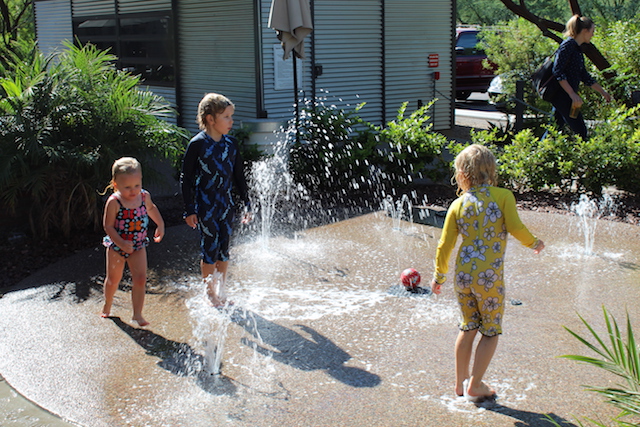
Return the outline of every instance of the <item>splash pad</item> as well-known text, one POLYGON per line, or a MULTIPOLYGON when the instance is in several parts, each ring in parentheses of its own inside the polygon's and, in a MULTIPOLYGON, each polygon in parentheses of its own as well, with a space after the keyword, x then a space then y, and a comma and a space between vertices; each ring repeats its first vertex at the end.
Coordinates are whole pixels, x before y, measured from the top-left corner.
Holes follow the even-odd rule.
MULTIPOLYGON (((504 333, 486 379, 500 395, 495 405, 480 408, 453 395, 453 350, 458 312, 450 281, 439 296, 405 292, 397 277, 407 266, 417 267, 427 283, 441 229, 401 219, 412 207, 404 197, 396 201, 385 197, 380 211, 321 226, 269 235, 241 233, 233 248, 227 288, 236 305, 218 311, 204 303, 196 258, 197 234, 184 225, 169 229, 162 244, 149 247, 150 278, 144 314, 152 325, 142 330, 131 325, 129 292, 118 292, 111 319, 100 319, 101 291, 97 277, 104 272, 103 250, 87 251, 37 274, 0 299, 0 372, 14 388, 42 407, 74 423, 85 426, 373 426, 481 426, 546 425, 545 412, 562 424, 577 415, 615 415, 614 411, 581 388, 582 384, 603 385, 612 379, 576 363, 556 358, 563 354, 583 354, 587 351, 565 333, 563 326, 581 332, 578 312, 597 329, 602 324, 601 305, 621 320, 627 310, 633 319, 640 319, 640 260, 636 226, 589 218, 599 224, 588 251, 584 247, 585 238, 575 216, 522 212, 522 218, 532 231, 544 239, 548 248, 538 257, 512 239, 506 261, 507 300, 522 302, 506 306, 504 333)), ((277 193, 265 196, 265 210, 275 211, 277 193)), ((262 230, 273 230, 274 223, 255 225, 262 230)))

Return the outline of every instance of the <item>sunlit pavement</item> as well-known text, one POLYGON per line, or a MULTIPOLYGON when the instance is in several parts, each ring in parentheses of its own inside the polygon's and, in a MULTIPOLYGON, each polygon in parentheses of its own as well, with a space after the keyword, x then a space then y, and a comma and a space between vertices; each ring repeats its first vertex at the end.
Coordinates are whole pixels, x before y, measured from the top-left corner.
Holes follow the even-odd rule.
POLYGON ((564 330, 563 325, 584 334, 577 312, 602 331, 602 304, 623 323, 626 311, 636 320, 640 314, 638 242, 636 226, 599 220, 593 251, 585 254, 583 237, 574 216, 523 212, 522 217, 532 231, 544 239, 548 247, 538 257, 512 239, 506 262, 507 293, 504 334, 486 378, 499 394, 497 403, 480 408, 453 395, 453 346, 455 342, 457 309, 450 283, 441 296, 406 293, 398 284, 398 275, 406 267, 415 267, 427 282, 441 229, 397 220, 379 212, 300 232, 263 240, 244 236, 234 248, 228 291, 236 306, 223 312, 203 305, 195 251, 196 237, 186 226, 170 227, 163 243, 149 247, 150 276, 144 316, 153 324, 142 330, 130 322, 130 290, 119 290, 112 320, 98 317, 102 298, 99 283, 104 270, 103 249, 87 250, 36 274, 0 299, 0 372, 13 387, 35 403, 65 419, 84 426, 201 426, 224 425, 251 426, 546 426, 542 415, 549 412, 560 424, 578 417, 615 415, 598 397, 581 389, 583 384, 612 385, 616 379, 557 356, 588 351, 564 330), (221 374, 215 377, 206 372, 206 337, 194 333, 199 316, 209 317, 213 326, 227 315, 221 374))

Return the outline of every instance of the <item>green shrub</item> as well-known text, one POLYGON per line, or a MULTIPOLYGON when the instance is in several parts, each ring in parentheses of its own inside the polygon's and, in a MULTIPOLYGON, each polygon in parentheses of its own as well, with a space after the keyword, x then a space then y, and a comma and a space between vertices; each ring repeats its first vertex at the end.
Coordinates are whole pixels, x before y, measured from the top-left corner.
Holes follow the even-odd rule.
POLYGON ((290 169, 295 181, 301 184, 316 196, 324 196, 354 188, 368 182, 370 175, 370 167, 377 162, 379 155, 376 147, 378 143, 371 125, 360 118, 357 113, 366 105, 362 103, 350 112, 333 107, 312 107, 304 109, 299 125, 298 140, 294 142, 290 155, 290 169))
POLYGON ((158 177, 153 167, 147 166, 153 160, 164 158, 177 164, 187 141, 186 132, 161 119, 174 113, 164 100, 151 92, 139 90, 140 78, 117 70, 113 64, 115 57, 90 45, 79 47, 68 44, 67 49, 53 61, 39 53, 12 58, 11 71, 0 80, 0 197, 9 213, 28 217, 32 233, 39 237, 47 237, 50 232, 59 232, 68 237, 73 231, 100 227, 102 204, 96 191, 105 188, 110 179, 112 161, 124 155, 137 157, 142 163, 146 182, 158 177))
POLYGON ((258 144, 250 144, 249 141, 251 134, 248 126, 242 126, 234 129, 229 133, 233 136, 238 140, 241 154, 245 163, 250 164, 261 159, 265 156, 265 153, 259 148, 258 144))
MULTIPOLYGON (((501 184, 518 191, 550 189, 566 193, 573 192, 590 192, 596 195, 600 195, 604 187, 615 186, 619 189, 636 194, 640 192, 640 176, 636 173, 640 166, 640 128, 637 116, 640 107, 631 109, 611 106, 609 112, 611 119, 597 124, 592 131, 593 135, 586 141, 573 135, 564 133, 551 126, 547 126, 547 134, 539 138, 532 129, 526 129, 514 135, 506 135, 496 129, 472 132, 472 141, 489 147, 493 150, 498 162, 498 172, 501 184)), ((465 146, 456 143, 448 145, 449 150, 455 157, 465 146)))
MULTIPOLYGON (((606 22, 604 28, 599 28, 594 35, 593 42, 605 55, 611 64, 611 68, 603 71, 612 71, 616 74, 613 79, 607 82, 607 86, 614 98, 624 103, 628 106, 632 106, 631 100, 632 92, 640 90, 640 55, 640 26, 635 19, 628 21, 616 21, 606 22)), ((599 81, 603 81, 602 73, 593 67, 592 72, 600 76, 599 81)), ((597 104, 602 104, 601 99, 597 104)))
MULTIPOLYGON (((483 29, 479 35, 489 59, 498 66, 496 73, 503 76, 504 99, 510 99, 515 95, 515 80, 523 80, 525 84, 525 102, 538 110, 547 111, 551 109, 550 103, 540 100, 532 89, 530 82, 531 73, 543 62, 545 57, 553 53, 559 45, 541 34, 540 30, 533 24, 521 18, 517 18, 499 27, 483 29)), ((637 71, 640 67, 640 26, 635 20, 611 21, 600 22, 592 42, 611 64, 611 69, 600 71, 585 57, 585 63, 589 72, 596 77, 602 86, 614 96, 614 104, 632 106, 631 92, 640 90, 640 76, 637 71), (611 79, 605 78, 604 73, 613 71, 616 76, 611 79)), ((600 94, 589 88, 582 87, 580 93, 585 101, 582 112, 586 118, 600 121, 609 119, 606 115, 606 102, 600 94)))
MULTIPOLYGON (((593 129, 593 134, 586 145, 590 150, 589 154, 585 153, 585 159, 590 160, 590 164, 585 166, 585 180, 591 181, 591 177, 595 175, 603 185, 614 185, 619 189, 640 195, 640 175, 638 171, 640 167, 640 119, 638 115, 640 107, 628 108, 624 106, 617 107, 613 106, 606 106, 606 115, 609 119, 599 123, 593 129)), ((590 186, 585 182, 585 187, 590 186)))
POLYGON ((516 134, 511 144, 504 146, 504 151, 500 157, 501 173, 512 188, 520 190, 531 189, 537 191, 543 188, 557 188, 565 192, 571 191, 576 179, 576 155, 581 141, 574 136, 561 133, 550 126, 548 135, 542 139, 535 136, 532 130, 528 129, 516 134))
POLYGON ((409 184, 415 175, 426 176, 437 181, 443 177, 442 169, 444 165, 441 159, 442 150, 448 142, 445 136, 432 130, 433 124, 429 122, 431 118, 427 113, 437 100, 434 99, 405 118, 405 114, 408 103, 404 102, 399 109, 396 119, 387 123, 385 128, 379 129, 381 140, 385 145, 386 161, 381 165, 381 169, 393 183, 404 185, 409 184), (424 168, 431 165, 430 169, 424 168))
POLYGON ((331 107, 305 109, 300 125, 300 141, 295 142, 291 151, 290 166, 295 180, 317 195, 321 195, 354 190, 358 191, 373 185, 383 189, 393 186, 405 186, 415 177, 424 175, 437 180, 443 176, 441 154, 447 140, 442 134, 431 131, 432 126, 427 111, 434 105, 432 101, 405 118, 406 102, 399 109, 396 120, 388 122, 385 127, 377 127, 361 119, 357 114, 365 104, 361 104, 352 111, 346 111, 331 107))

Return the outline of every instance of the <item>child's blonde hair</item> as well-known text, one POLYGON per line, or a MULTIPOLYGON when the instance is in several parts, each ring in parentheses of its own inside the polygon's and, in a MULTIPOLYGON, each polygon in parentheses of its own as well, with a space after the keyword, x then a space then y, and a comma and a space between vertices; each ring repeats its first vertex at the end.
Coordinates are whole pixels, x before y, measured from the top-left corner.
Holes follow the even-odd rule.
POLYGON ((590 18, 582 16, 575 14, 568 20, 565 26, 565 30, 562 34, 566 37, 568 36, 574 38, 583 30, 589 30, 596 25, 594 23, 590 18))
POLYGON ((217 114, 223 113, 227 107, 231 106, 236 107, 228 98, 223 95, 215 93, 208 93, 203 97, 198 106, 198 110, 196 120, 196 122, 201 130, 206 130, 206 116, 210 114, 215 118, 217 114))
POLYGON ((454 162, 455 170, 455 175, 454 177, 460 191, 464 192, 475 186, 483 184, 487 184, 495 186, 497 184, 496 167, 496 159, 492 152, 487 147, 477 144, 472 144, 460 152, 456 157, 454 162))
POLYGON ((141 173, 141 165, 138 160, 132 157, 123 157, 118 159, 113 163, 112 168, 112 177, 110 182, 102 193, 99 194, 103 195, 109 190, 114 190, 114 186, 117 176, 124 174, 133 174, 139 172, 141 173))

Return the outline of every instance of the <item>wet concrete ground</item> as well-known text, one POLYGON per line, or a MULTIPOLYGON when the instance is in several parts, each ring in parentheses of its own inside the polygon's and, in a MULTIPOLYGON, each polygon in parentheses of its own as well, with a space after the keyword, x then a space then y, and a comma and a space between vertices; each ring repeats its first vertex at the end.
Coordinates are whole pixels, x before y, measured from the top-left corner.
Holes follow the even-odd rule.
POLYGON ((574 216, 522 213, 523 221, 548 244, 538 257, 512 239, 506 260, 507 294, 504 334, 486 378, 500 396, 495 404, 480 408, 453 395, 453 346, 456 335, 457 308, 450 285, 441 296, 405 293, 398 283, 398 273, 408 266, 420 270, 426 283, 441 230, 436 227, 394 221, 380 212, 266 241, 246 239, 233 248, 228 291, 236 306, 221 312, 203 305, 196 258, 196 234, 183 225, 169 229, 163 243, 149 247, 150 276, 145 312, 151 326, 140 330, 130 320, 130 291, 125 287, 118 293, 112 319, 98 317, 102 302, 100 283, 104 270, 103 249, 88 250, 36 274, 0 300, 0 373, 19 393, 71 423, 86 426, 440 426, 547 426, 543 414, 551 414, 556 421, 574 423, 578 416, 609 418, 616 413, 581 385, 611 385, 616 379, 583 365, 557 357, 563 354, 588 354, 586 349, 563 329, 563 325, 586 334, 577 313, 603 332, 603 304, 623 325, 626 312, 636 321, 640 318, 638 227, 599 220, 593 254, 583 254, 583 238, 574 216), (222 329, 226 331, 220 376, 206 373, 206 348, 222 329))

